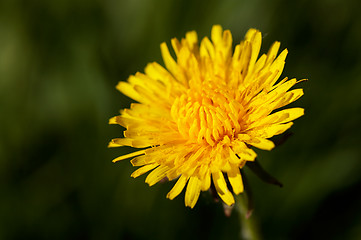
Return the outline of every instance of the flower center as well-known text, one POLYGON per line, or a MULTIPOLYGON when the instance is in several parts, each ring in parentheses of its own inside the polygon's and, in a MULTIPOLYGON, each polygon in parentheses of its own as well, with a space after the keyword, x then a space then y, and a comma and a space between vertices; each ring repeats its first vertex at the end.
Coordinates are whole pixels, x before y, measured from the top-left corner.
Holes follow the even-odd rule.
POLYGON ((205 144, 214 146, 226 136, 227 136, 231 139, 242 131, 244 126, 242 117, 244 116, 245 111, 239 100, 240 97, 235 90, 230 88, 223 84, 217 85, 210 82, 206 82, 196 88, 190 88, 187 92, 176 99, 172 106, 171 112, 173 119, 177 124, 180 134, 185 138, 194 143, 205 144))

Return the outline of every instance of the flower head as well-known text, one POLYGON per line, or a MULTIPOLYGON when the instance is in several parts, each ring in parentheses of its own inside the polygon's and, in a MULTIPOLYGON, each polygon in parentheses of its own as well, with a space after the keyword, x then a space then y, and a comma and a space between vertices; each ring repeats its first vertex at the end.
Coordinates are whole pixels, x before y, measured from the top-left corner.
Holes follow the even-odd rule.
POLYGON ((249 29, 244 40, 232 50, 232 36, 229 30, 223 31, 219 24, 212 27, 211 40, 205 36, 199 46, 196 32, 188 32, 185 38, 180 41, 173 38, 171 42, 176 58, 174 60, 165 42, 160 45, 165 68, 155 62, 147 65, 144 73, 137 73, 129 77, 128 82, 119 82, 117 89, 139 103, 132 103, 130 109, 123 109, 119 115, 110 119, 110 124, 119 124, 126 128, 123 138, 116 138, 109 143, 109 147, 132 146, 141 150, 116 158, 115 161, 131 158, 132 165, 140 167, 131 175, 135 178, 151 170, 145 180, 151 187, 163 178, 178 179, 166 197, 173 199, 186 187, 185 205, 193 208, 201 192, 209 189, 212 181, 220 198, 228 205, 232 205, 234 201, 233 193, 238 194, 244 191, 240 170, 247 161, 254 161, 257 155, 251 146, 265 150, 271 150, 275 145, 269 138, 282 133, 291 127, 293 120, 303 115, 303 108, 292 108, 278 111, 274 111, 300 98, 303 94, 302 89, 289 90, 298 80, 285 78, 278 81, 284 67, 287 49, 277 55, 281 43, 275 42, 267 53, 258 58, 262 37, 257 29, 249 29), (227 187, 227 178, 232 188, 227 187))

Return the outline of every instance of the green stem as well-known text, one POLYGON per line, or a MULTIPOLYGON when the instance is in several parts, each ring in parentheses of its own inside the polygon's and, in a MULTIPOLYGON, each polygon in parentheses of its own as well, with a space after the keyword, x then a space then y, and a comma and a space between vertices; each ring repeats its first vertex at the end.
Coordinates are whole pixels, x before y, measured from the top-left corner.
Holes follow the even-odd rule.
POLYGON ((240 194, 236 196, 236 211, 238 212, 239 216, 241 230, 240 231, 240 239, 245 240, 261 240, 260 235, 257 228, 254 217, 248 217, 249 213, 247 205, 247 202, 244 194, 240 194))

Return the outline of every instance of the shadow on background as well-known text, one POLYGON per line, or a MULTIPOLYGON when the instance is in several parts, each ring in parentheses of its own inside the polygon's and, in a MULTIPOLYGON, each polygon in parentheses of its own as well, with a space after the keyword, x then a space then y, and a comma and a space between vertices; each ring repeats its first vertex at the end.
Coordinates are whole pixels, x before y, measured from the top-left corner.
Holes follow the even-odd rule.
POLYGON ((174 37, 181 38, 188 30, 196 30, 200 37, 209 36, 212 24, 219 24, 232 31, 235 42, 239 42, 249 27, 259 28, 263 34, 263 53, 276 40, 282 41, 281 48, 288 48, 289 52, 283 76, 310 79, 302 84, 306 95, 292 105, 305 107, 306 113, 293 127, 294 136, 283 145, 271 152, 257 151, 261 164, 285 184, 283 189, 264 184, 247 171, 256 201, 256 209, 253 217, 258 218, 264 239, 361 239, 361 233, 361 158, 360 154, 361 134, 361 18, 359 13, 360 1, 285 1, 248 0, 240 1, 144 1, 79 0, 75 1, 37 1, 18 0, 0 2, 0 104, 1 108, 0 169, 0 239, 235 239, 239 232, 238 216, 224 217, 221 204, 213 203, 208 193, 203 193, 194 210, 184 207, 182 194, 172 202, 165 198, 173 183, 158 184, 150 188, 144 182, 144 177, 135 180, 129 177, 134 168, 127 162, 112 164, 110 160, 132 149, 106 149, 109 139, 121 136, 121 126, 108 126, 108 118, 116 115, 121 108, 128 107, 131 101, 115 90, 115 85, 137 71, 142 71, 148 62, 155 61, 162 63, 158 44, 174 37))

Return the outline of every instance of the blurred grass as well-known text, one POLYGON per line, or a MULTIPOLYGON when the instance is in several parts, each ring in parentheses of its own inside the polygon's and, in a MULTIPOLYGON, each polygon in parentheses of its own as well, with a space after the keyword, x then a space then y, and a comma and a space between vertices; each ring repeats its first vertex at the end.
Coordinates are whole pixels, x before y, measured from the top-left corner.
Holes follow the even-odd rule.
POLYGON ((129 163, 112 164, 110 160, 130 149, 106 149, 107 141, 121 134, 121 127, 107 125, 108 118, 116 114, 122 108, 129 106, 130 100, 115 90, 115 85, 137 71, 142 71, 147 62, 156 61, 161 62, 159 44, 174 37, 181 38, 188 30, 196 30, 201 37, 209 35, 212 24, 220 24, 232 31, 235 42, 240 41, 248 28, 255 27, 263 32, 263 53, 276 40, 282 41, 281 47, 289 50, 284 76, 310 79, 302 84, 306 95, 293 105, 306 107, 306 115, 297 121, 292 130, 296 134, 283 145, 271 152, 258 151, 262 165, 285 184, 283 189, 263 184, 247 170, 247 175, 253 188, 256 204, 254 216, 258 219, 264 239, 361 239, 361 211, 360 207, 361 167, 361 131, 359 127, 361 120, 361 17, 358 12, 361 7, 360 1, 261 0, 227 1, 144 1, 113 1, 109 0, 47 1, 0 1, 0 104, 1 108, 0 129, 0 239, 235 239, 238 235, 238 218, 234 215, 229 218, 223 217, 221 205, 213 203, 208 193, 203 194, 195 209, 184 208, 183 195, 171 202, 164 197, 173 184, 159 184, 150 188, 144 182, 144 176, 134 180, 129 177, 133 169, 129 163))

